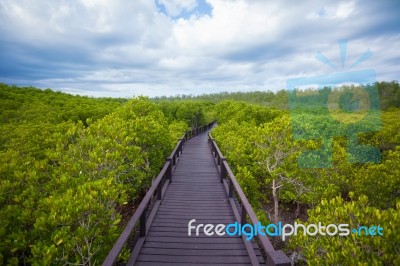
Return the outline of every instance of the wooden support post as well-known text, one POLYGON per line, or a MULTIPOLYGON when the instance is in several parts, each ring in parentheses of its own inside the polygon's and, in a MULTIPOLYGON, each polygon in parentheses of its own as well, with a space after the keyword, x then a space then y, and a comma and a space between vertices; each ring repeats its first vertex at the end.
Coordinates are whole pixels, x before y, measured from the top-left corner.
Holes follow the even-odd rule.
POLYGON ((247 223, 246 216, 247 218, 247 212, 245 207, 243 203, 242 202, 241 219, 241 224, 243 225, 247 223))
POLYGON ((220 163, 220 178, 222 183, 223 181, 223 180, 226 176, 226 170, 225 166, 223 162, 226 161, 225 157, 221 157, 219 161, 220 163))
POLYGON ((233 196, 233 184, 231 179, 229 179, 229 197, 232 198, 233 196))
POLYGON ((157 200, 161 200, 162 198, 162 193, 163 183, 165 182, 159 182, 158 186, 157 187, 157 200))
POLYGON ((183 143, 183 139, 179 139, 180 142, 179 147, 177 151, 177 155, 179 158, 182 152, 183 143))
POLYGON ((169 161, 169 165, 167 169, 166 176, 167 174, 167 179, 171 180, 169 181, 172 182, 172 158, 168 157, 170 158, 167 158, 167 161, 169 161))
POLYGON ((143 212, 140 217, 140 235, 141 237, 145 237, 146 235, 146 221, 147 209, 146 207, 143 211, 143 212))

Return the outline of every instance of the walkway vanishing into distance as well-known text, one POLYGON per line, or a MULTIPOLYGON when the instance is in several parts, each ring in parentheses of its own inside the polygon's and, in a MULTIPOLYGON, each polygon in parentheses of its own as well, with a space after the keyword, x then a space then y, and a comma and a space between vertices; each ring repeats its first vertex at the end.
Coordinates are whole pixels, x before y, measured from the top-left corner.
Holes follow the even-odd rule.
POLYGON ((153 204, 142 204, 148 206, 143 212, 140 205, 135 214, 113 248, 103 265, 110 265, 114 263, 119 252, 119 246, 127 242, 132 251, 128 265, 257 265, 266 265, 264 258, 267 258, 267 265, 290 265, 290 261, 282 251, 274 250, 266 237, 257 241, 247 241, 244 236, 219 236, 215 234, 211 236, 204 235, 203 227, 197 237, 195 229, 191 230, 192 235, 188 236, 188 224, 190 220, 197 219, 191 225, 206 224, 228 224, 236 222, 244 222, 246 218, 248 223, 253 223, 256 218, 247 200, 241 197, 245 197, 224 158, 212 138, 210 140, 207 131, 213 124, 209 124, 206 128, 191 134, 196 136, 187 140, 187 134, 180 141, 158 177, 155 182, 158 188, 147 192, 157 199, 153 204), (135 223, 140 223, 140 229, 133 239, 123 235, 133 232, 135 223), (264 257, 259 246, 263 247, 264 257), (228 176, 221 180, 224 175, 228 176))
MULTIPOLYGON (((165 262, 175 265, 179 263, 191 263, 216 264, 230 264, 251 265, 250 257, 246 249, 245 243, 241 237, 221 236, 206 236, 202 232, 197 238, 193 229, 192 236, 188 236, 188 222, 193 219, 197 219, 195 224, 229 224, 236 221, 233 211, 230 205, 228 196, 223 185, 220 181, 220 175, 207 141, 207 134, 203 133, 187 142, 173 175, 172 182, 168 187, 163 198, 159 209, 150 228, 145 242, 137 259, 136 265, 161 265, 165 262)), ((261 254, 257 248, 257 254, 261 254)), ((263 258, 259 256, 260 261, 263 258)))

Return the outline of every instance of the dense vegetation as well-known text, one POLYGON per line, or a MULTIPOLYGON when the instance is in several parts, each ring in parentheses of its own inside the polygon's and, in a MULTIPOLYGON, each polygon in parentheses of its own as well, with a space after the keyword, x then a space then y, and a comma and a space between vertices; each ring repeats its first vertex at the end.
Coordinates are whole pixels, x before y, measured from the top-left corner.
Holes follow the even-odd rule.
MULTIPOLYGON (((184 100, 201 101, 206 101, 216 103, 226 100, 244 101, 250 103, 255 103, 260 105, 282 109, 288 109, 288 98, 287 91, 281 90, 275 93, 270 91, 260 91, 238 92, 227 92, 198 95, 180 95, 167 97, 165 96, 153 98, 156 101, 180 101, 184 100)), ((383 111, 392 106, 400 108, 400 85, 396 80, 391 82, 376 82, 375 85, 378 91, 380 98, 380 106, 383 111)))
POLYGON ((99 264, 105 257, 121 231, 121 214, 117 211, 124 205, 132 202, 146 191, 178 139, 188 127, 185 111, 193 111, 192 105, 189 109, 179 108, 178 119, 164 115, 161 107, 145 98, 138 98, 127 101, 119 99, 95 99, 29 88, 19 88, 1 85, 1 105, 0 179, 0 260, 1 264, 32 264, 39 265, 50 264, 99 264))
MULTIPOLYGON (((320 222, 325 225, 346 223, 353 227, 379 225, 384 229, 384 236, 373 236, 324 237, 299 235, 291 237, 289 243, 281 243, 295 262, 316 265, 355 265, 364 263, 376 265, 400 264, 399 256, 400 236, 397 228, 400 221, 400 117, 399 101, 394 102, 385 98, 381 102, 390 102, 390 106, 386 106, 384 112, 372 112, 371 116, 362 123, 342 123, 331 121, 319 107, 311 108, 309 103, 289 111, 270 108, 238 101, 222 101, 215 106, 219 126, 213 131, 213 135, 233 168, 237 178, 254 208, 258 210, 259 217, 262 221, 292 223, 297 218, 302 218, 304 224, 320 222), (322 149, 323 156, 317 159, 327 158, 329 164, 315 167, 302 167, 300 158, 311 151, 325 146, 323 138, 329 138, 327 146, 332 146, 332 151, 322 149), (358 146, 353 146, 353 140, 348 138, 347 132, 358 132, 359 143, 367 147, 377 147, 382 155, 379 163, 369 162, 358 146)), ((343 121, 348 118, 349 113, 335 113, 336 120, 343 121)), ((309 156, 305 161, 310 162, 314 158, 309 156)), ((395 83, 398 94, 398 83, 395 83)))
MULTIPOLYGON (((362 225, 379 225, 384 228, 384 237, 316 237, 299 235, 290 238, 288 242, 280 243, 296 262, 314 265, 325 264, 399 264, 400 236, 397 228, 400 221, 400 90, 398 82, 377 82, 380 110, 368 118, 369 124, 361 124, 354 128, 342 123, 327 121, 327 114, 320 108, 311 108, 310 102, 300 103, 295 110, 288 103, 291 95, 284 91, 276 92, 226 93, 196 96, 161 97, 154 99, 140 97, 132 99, 91 98, 32 88, 21 88, 0 84, 0 264, 18 265, 71 264, 98 264, 104 259, 123 228, 122 209, 141 199, 178 139, 185 130, 218 119, 218 126, 212 133, 226 157, 249 200, 263 222, 292 222, 299 218, 304 223, 348 223, 354 227, 362 225), (321 137, 333 136, 326 144, 334 148, 322 158, 329 158, 328 167, 302 167, 298 162, 304 152, 322 147, 321 137), (348 149, 353 144, 346 133, 358 131, 360 144, 377 147, 381 153, 380 163, 367 162, 357 149, 348 149)), ((340 122, 346 119, 346 113, 334 113, 340 122)))

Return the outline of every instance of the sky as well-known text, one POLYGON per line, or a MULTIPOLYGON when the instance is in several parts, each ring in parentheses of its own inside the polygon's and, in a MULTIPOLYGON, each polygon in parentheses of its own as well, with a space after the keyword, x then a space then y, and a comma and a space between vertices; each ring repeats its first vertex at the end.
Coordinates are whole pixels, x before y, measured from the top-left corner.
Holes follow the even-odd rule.
POLYGON ((378 81, 400 80, 400 1, 394 0, 334 1, 242 0, 17 0, 0 0, 0 82, 10 84, 48 88, 69 93, 99 97, 166 96, 186 94, 196 95, 205 93, 264 90, 275 91, 286 88, 287 80, 350 71, 374 70, 378 81), (340 44, 347 40, 345 53, 340 54, 340 44), (367 59, 352 67, 364 53, 367 59))

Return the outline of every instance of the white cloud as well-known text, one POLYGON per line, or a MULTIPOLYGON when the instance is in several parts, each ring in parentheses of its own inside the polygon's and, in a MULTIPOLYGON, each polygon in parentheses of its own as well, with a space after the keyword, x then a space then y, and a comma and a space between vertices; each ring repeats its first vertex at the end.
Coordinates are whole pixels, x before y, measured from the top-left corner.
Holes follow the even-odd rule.
POLYGON ((387 79, 398 79, 399 68, 394 60, 400 57, 400 53, 394 44, 399 42, 400 34, 398 28, 395 34, 382 32, 394 25, 387 21, 389 16, 370 16, 377 13, 372 1, 368 5, 360 2, 306 1, 296 7, 289 1, 235 0, 206 0, 212 8, 212 13, 173 20, 170 16, 196 9, 197 0, 158 0, 158 5, 163 4, 170 17, 159 11, 154 0, 85 0, 78 1, 68 0, 38 1, 22 0, 0 0, 0 59, 3 65, 0 69, 0 81, 33 85, 44 87, 76 89, 81 94, 86 89, 90 95, 124 95, 141 94, 154 95, 185 93, 199 93, 214 90, 282 89, 287 78, 304 75, 315 75, 331 70, 313 58, 318 50, 335 62, 340 62, 337 39, 349 38, 348 58, 351 62, 366 49, 371 48, 374 54, 366 66, 376 68, 378 75, 387 79))
POLYGON ((191 11, 196 8, 198 4, 196 0, 157 0, 157 1, 159 5, 163 5, 165 8, 167 13, 171 16, 177 16, 181 14, 182 12, 187 11, 191 11))
POLYGON ((348 1, 344 2, 334 3, 333 5, 329 5, 321 7, 320 9, 311 13, 307 15, 307 18, 313 20, 322 18, 333 19, 342 19, 342 20, 347 18, 354 13, 355 9, 355 2, 353 1, 348 1))
POLYGON ((339 19, 344 19, 348 17, 353 13, 354 9, 355 2, 345 2, 339 4, 336 10, 335 15, 334 17, 341 18, 339 19))
POLYGON ((261 2, 250 3, 243 1, 209 0, 213 8, 212 17, 206 16, 197 19, 185 20, 182 19, 177 22, 174 28, 174 32, 177 44, 182 50, 190 52, 197 49, 201 49, 204 53, 219 54, 231 50, 235 50, 239 47, 250 44, 255 44, 259 42, 267 42, 274 39, 279 31, 279 25, 281 18, 276 11, 276 6, 269 4, 264 4, 261 2))

